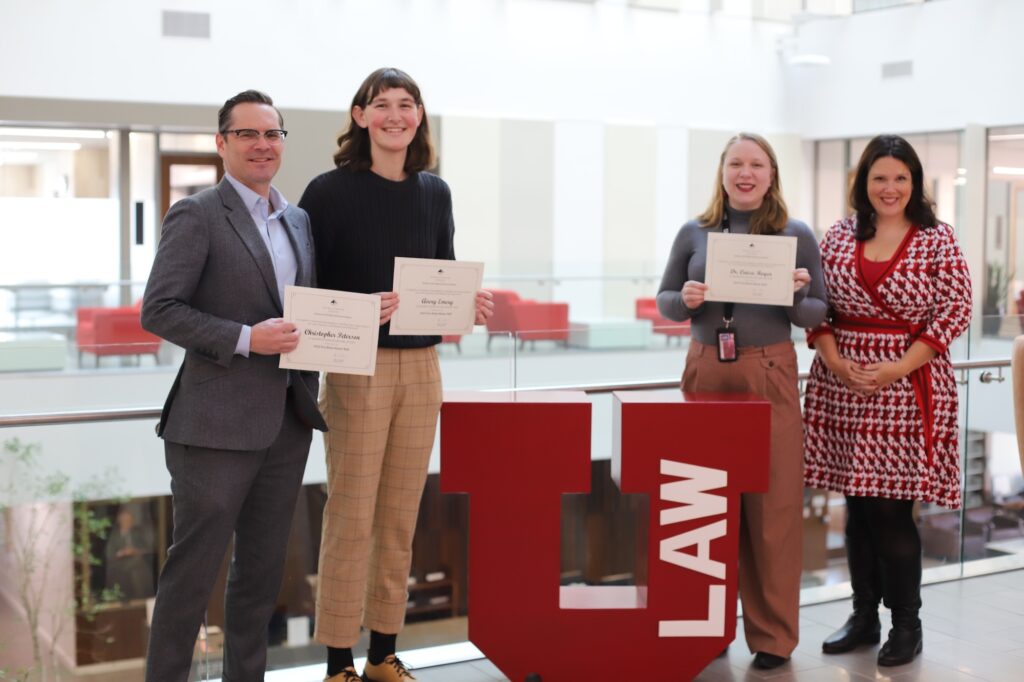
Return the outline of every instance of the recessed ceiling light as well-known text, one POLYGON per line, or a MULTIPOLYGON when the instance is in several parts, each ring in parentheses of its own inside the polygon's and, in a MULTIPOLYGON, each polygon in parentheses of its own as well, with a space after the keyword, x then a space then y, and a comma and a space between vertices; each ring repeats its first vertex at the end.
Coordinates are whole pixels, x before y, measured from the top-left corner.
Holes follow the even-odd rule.
POLYGON ((831 60, 828 56, 820 54, 794 54, 787 57, 787 64, 795 66, 827 66, 831 64, 831 60))

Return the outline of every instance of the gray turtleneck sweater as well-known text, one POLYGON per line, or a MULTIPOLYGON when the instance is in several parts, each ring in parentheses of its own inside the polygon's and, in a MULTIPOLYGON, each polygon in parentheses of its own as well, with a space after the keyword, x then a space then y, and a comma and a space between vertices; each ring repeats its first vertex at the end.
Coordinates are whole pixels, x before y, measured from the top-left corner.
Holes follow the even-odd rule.
MULTIPOLYGON (((737 331, 737 342, 741 347, 765 346, 791 339, 791 325, 806 328, 815 327, 824 320, 827 310, 827 302, 817 241, 809 227, 802 222, 790 219, 779 235, 797 237, 796 268, 807 268, 812 282, 795 292, 793 306, 735 304, 732 325, 737 331)), ((708 301, 695 309, 687 308, 682 301, 681 290, 687 280, 705 281, 705 274, 708 232, 722 232, 721 226, 703 229, 695 219, 683 225, 675 239, 657 296, 658 309, 664 317, 676 321, 691 320, 691 337, 704 344, 716 345, 715 330, 722 325, 724 303, 708 301)), ((748 234, 751 213, 728 209, 730 220, 730 233, 748 234)))

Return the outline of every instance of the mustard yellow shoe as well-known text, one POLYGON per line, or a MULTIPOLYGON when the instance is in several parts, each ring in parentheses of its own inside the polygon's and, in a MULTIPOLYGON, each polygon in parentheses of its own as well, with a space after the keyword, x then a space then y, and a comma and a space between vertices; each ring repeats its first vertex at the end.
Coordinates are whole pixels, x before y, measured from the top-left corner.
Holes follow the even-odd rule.
POLYGON ((362 682, 362 678, 358 675, 353 667, 347 667, 338 674, 325 678, 325 682, 362 682))
POLYGON ((375 665, 368 662, 365 665, 362 679, 366 682, 408 682, 416 679, 408 670, 404 664, 394 655, 388 655, 381 664, 375 665))

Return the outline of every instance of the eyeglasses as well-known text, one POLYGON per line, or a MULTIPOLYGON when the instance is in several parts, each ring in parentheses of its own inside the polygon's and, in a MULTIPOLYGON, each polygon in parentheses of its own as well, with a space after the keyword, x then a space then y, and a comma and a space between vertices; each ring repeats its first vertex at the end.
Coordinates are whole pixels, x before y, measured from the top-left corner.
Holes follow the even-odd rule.
POLYGON ((269 143, 274 144, 283 142, 287 135, 287 131, 282 129, 272 129, 261 132, 255 129, 238 129, 222 131, 222 135, 233 134, 239 139, 248 142, 253 142, 257 140, 262 136, 269 143))

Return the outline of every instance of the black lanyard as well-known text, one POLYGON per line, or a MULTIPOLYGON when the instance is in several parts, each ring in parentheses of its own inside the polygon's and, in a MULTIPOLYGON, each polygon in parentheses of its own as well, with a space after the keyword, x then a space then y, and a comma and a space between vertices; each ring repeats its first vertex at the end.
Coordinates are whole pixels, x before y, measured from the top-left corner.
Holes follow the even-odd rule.
MULTIPOLYGON (((726 328, 728 329, 733 321, 734 307, 734 303, 730 302, 723 303, 723 322, 726 328)), ((721 222, 721 228, 723 233, 730 233, 730 221, 728 211, 724 210, 721 222)))

